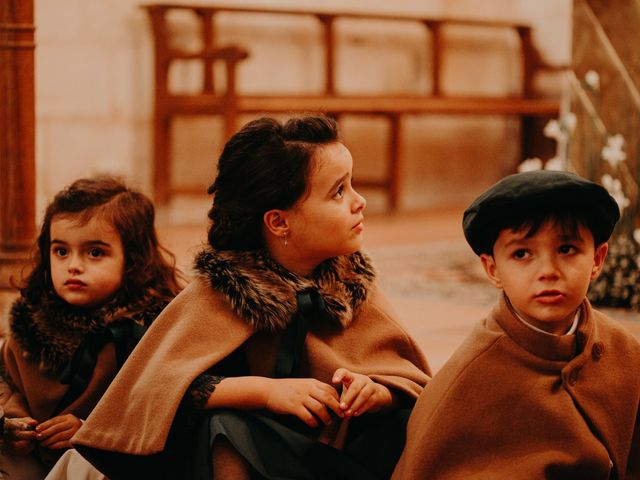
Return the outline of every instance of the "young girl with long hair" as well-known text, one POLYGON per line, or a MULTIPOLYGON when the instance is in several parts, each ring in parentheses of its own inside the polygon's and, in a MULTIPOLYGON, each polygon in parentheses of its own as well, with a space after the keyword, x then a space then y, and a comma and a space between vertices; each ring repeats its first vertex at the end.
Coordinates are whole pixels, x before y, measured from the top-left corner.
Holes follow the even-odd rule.
POLYGON ((158 243, 154 222, 155 216, 153 204, 144 194, 130 189, 117 179, 110 177, 97 177, 78 180, 57 194, 46 210, 35 248, 34 265, 10 311, 9 333, 1 347, 2 375, 5 381, 1 402, 6 418, 19 418, 25 427, 7 435, 2 467, 12 478, 41 479, 52 462, 70 446, 70 440, 94 407, 146 329, 180 289, 180 273, 176 270, 174 257, 158 243))
POLYGON ((228 141, 219 160, 217 178, 209 190, 213 195, 207 246, 195 260, 196 278, 160 315, 72 443, 109 478, 227 478, 368 479, 388 477, 402 449, 409 410, 429 378, 429 368, 423 354, 399 322, 377 286, 375 273, 368 257, 361 252, 365 199, 352 187, 352 155, 339 139, 336 123, 324 115, 293 118, 283 124, 271 118, 261 118, 246 125, 228 141))

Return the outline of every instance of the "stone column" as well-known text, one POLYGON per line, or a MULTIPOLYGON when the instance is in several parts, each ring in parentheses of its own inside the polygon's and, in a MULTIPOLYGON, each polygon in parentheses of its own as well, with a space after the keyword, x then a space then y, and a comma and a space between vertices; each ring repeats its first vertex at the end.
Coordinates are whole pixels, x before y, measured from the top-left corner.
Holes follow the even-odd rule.
POLYGON ((35 155, 34 54, 35 50, 33 0, 0 0, 0 289, 11 288, 11 278, 18 279, 29 257, 29 253, 35 237, 35 155))

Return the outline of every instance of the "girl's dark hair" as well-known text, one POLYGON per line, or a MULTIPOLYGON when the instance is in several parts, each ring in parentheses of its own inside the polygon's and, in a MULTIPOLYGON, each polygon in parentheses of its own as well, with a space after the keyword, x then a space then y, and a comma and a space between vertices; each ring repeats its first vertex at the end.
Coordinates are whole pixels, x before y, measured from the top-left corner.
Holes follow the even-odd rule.
POLYGON ((41 296, 43 292, 54 292, 50 272, 50 227, 54 217, 72 217, 85 225, 92 217, 98 217, 108 222, 119 234, 124 250, 125 264, 122 283, 119 294, 122 301, 134 301, 146 295, 171 299, 180 291, 181 273, 175 268, 175 256, 159 244, 155 228, 155 211, 152 202, 143 194, 128 188, 121 180, 107 176, 79 179, 58 193, 47 207, 34 251, 34 268, 26 279, 26 286, 20 290, 23 296, 35 303, 41 296))
POLYGON ((208 232, 208 240, 212 247, 221 250, 255 250, 263 247, 262 219, 265 212, 272 209, 287 209, 293 206, 307 190, 312 158, 317 149, 324 145, 339 141, 337 125, 333 119, 323 115, 308 115, 289 119, 284 125, 273 118, 265 117, 249 122, 226 143, 218 162, 218 175, 207 191, 213 195, 213 205, 208 215, 212 222, 208 232))

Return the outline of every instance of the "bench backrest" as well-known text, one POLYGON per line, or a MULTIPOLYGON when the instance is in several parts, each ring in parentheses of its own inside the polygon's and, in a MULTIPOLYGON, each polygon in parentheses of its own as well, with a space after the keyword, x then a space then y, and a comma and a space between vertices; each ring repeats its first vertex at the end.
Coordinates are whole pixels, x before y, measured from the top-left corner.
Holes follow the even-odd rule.
MULTIPOLYGON (((516 31, 520 42, 520 60, 522 75, 522 83, 521 92, 523 97, 529 97, 532 93, 532 82, 536 70, 546 68, 532 42, 531 27, 525 23, 458 18, 439 18, 423 16, 391 15, 343 11, 338 13, 316 10, 262 8, 218 5, 213 6, 178 4, 149 4, 143 6, 151 18, 155 50, 156 73, 155 84, 158 93, 170 95, 168 88, 168 70, 172 61, 180 59, 200 59, 203 63, 203 77, 201 94, 208 95, 215 93, 213 63, 220 58, 233 68, 236 62, 246 57, 246 53, 241 50, 219 54, 214 20, 217 14, 224 12, 249 13, 311 17, 317 19, 322 29, 322 41, 324 53, 324 79, 323 94, 328 95, 336 94, 336 38, 335 29, 336 19, 362 19, 406 22, 422 25, 429 33, 431 39, 428 53, 431 66, 431 96, 440 96, 442 92, 440 82, 443 47, 442 36, 443 27, 451 25, 478 27, 516 31), (196 15, 200 23, 199 33, 201 48, 196 52, 186 52, 172 47, 170 41, 170 29, 168 23, 168 14, 173 11, 189 11, 196 15)), ((235 84, 230 85, 227 77, 227 88, 235 89, 235 84)))

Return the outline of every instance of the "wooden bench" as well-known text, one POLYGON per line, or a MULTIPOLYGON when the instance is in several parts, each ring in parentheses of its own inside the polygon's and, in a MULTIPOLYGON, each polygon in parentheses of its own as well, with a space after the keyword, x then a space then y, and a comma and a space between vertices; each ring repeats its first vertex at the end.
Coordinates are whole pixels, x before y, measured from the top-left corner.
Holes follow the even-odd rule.
POLYGON ((389 137, 385 176, 382 180, 358 181, 358 186, 384 189, 388 194, 389 208, 394 210, 398 203, 402 165, 402 116, 409 114, 496 114, 517 116, 522 119, 521 141, 525 148, 532 135, 528 120, 537 117, 556 117, 559 112, 560 99, 532 98, 532 83, 536 71, 550 68, 542 62, 532 43, 530 26, 518 23, 498 22, 463 19, 368 14, 362 13, 289 10, 210 5, 151 4, 144 6, 150 17, 153 32, 155 56, 155 76, 153 174, 153 183, 156 201, 161 204, 166 203, 174 193, 193 193, 192 189, 179 188, 172 185, 170 177, 171 121, 175 116, 206 115, 221 115, 224 119, 225 137, 232 135, 238 127, 238 115, 246 113, 284 113, 322 111, 337 117, 341 115, 372 115, 386 117, 389 122, 389 137), (249 52, 238 46, 222 47, 217 43, 214 18, 219 12, 245 12, 278 15, 314 16, 322 27, 324 55, 324 88, 322 94, 260 95, 247 95, 237 91, 237 65, 248 57, 249 52), (335 92, 335 67, 336 47, 334 24, 338 18, 349 18, 411 22, 420 24, 430 31, 431 91, 429 95, 345 95, 335 92), (516 30, 519 37, 522 78, 521 94, 516 97, 492 97, 446 96, 442 94, 440 75, 442 51, 441 31, 446 25, 464 25, 516 30), (195 53, 172 48, 167 15, 173 10, 187 10, 195 14, 200 22, 201 49, 195 53), (174 94, 168 88, 169 67, 177 60, 200 60, 203 65, 202 90, 196 94, 174 94), (225 92, 217 92, 214 84, 213 65, 217 62, 224 62, 226 73, 225 92))

